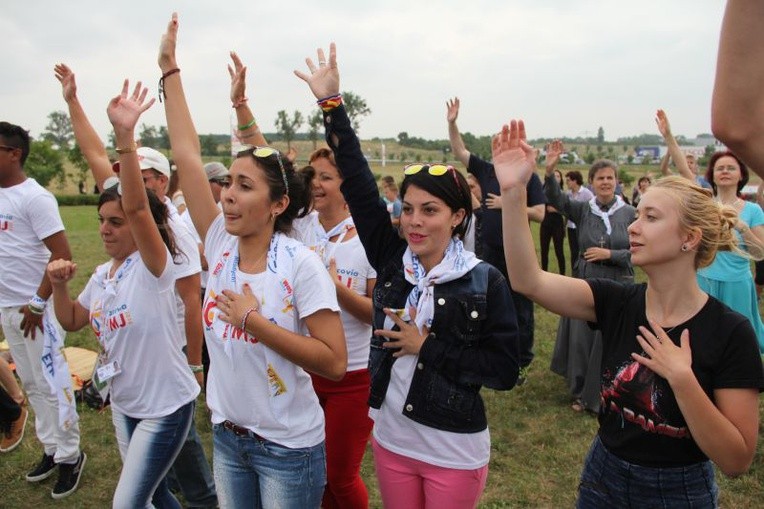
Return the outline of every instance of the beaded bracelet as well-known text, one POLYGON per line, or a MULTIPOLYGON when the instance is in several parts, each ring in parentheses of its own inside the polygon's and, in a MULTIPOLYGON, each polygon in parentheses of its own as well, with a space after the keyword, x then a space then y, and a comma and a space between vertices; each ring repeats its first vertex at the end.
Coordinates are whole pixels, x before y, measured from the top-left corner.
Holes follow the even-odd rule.
POLYGON ((248 316, 253 312, 257 310, 257 307, 250 307, 250 308, 246 310, 243 316, 241 321, 240 328, 242 331, 246 331, 246 327, 248 316))
POLYGON ((248 123, 243 125, 238 126, 238 129, 241 131, 248 129, 253 126, 256 125, 256 120, 254 116, 253 116, 252 120, 248 123))
POLYGON ((322 99, 319 99, 317 102, 318 106, 325 112, 329 111, 341 105, 343 103, 341 94, 336 94, 322 99))

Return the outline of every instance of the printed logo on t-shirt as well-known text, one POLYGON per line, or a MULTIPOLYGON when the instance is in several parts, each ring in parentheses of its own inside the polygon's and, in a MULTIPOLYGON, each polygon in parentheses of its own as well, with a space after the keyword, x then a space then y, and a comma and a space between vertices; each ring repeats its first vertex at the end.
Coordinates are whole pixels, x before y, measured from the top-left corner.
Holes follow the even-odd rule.
POLYGON ((226 262, 230 254, 230 251, 225 251, 222 255, 220 259, 215 266, 211 272, 211 276, 215 276, 219 275, 225 265, 226 262))
POLYGON ((213 290, 209 290, 207 298, 205 300, 203 308, 203 319, 206 330, 215 330, 218 337, 224 340, 240 341, 244 343, 253 345, 259 343, 258 339, 240 328, 221 320, 217 317, 216 294, 213 290))
POLYGON ((13 215, 9 214, 0 214, 0 231, 13 231, 13 215))
POLYGON ((337 275, 340 282, 344 282, 345 286, 350 289, 353 289, 353 284, 359 276, 358 270, 354 269, 337 268, 337 275))
POLYGON ((102 307, 104 303, 100 300, 96 300, 93 305, 90 318, 90 324, 99 342, 104 335, 109 336, 116 331, 129 326, 132 322, 131 314, 125 303, 105 313, 102 307))
POLYGON ((687 426, 676 427, 667 423, 660 407, 662 391, 657 382, 658 378, 653 371, 635 361, 624 364, 617 372, 610 383, 604 382, 601 393, 601 405, 610 411, 621 415, 625 421, 633 423, 640 427, 647 432, 677 438, 691 438, 687 426))

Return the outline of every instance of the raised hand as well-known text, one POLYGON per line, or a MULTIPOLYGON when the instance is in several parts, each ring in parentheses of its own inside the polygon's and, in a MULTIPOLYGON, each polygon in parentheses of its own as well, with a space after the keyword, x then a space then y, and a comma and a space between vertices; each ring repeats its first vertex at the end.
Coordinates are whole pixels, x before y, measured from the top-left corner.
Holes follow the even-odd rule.
POLYGON ((526 143, 526 134, 523 120, 512 120, 509 126, 505 124, 500 133, 492 139, 492 156, 496 174, 502 192, 518 186, 526 186, 532 174, 535 170, 535 150, 526 143))
POLYGON ((547 145, 546 150, 546 161, 545 165, 548 173, 552 172, 559 161, 561 155, 564 151, 564 147, 563 143, 559 140, 555 140, 547 145))
POLYGON ((238 55, 234 51, 230 51, 230 56, 233 62, 233 68, 230 64, 227 66, 231 81, 231 86, 230 97, 233 104, 237 104, 241 101, 246 99, 246 75, 247 67, 243 65, 238 55))
POLYGON ((68 281, 72 280, 76 272, 77 264, 69 260, 58 259, 48 263, 47 270, 48 277, 52 285, 66 284, 68 281))
POLYGON ((448 100, 446 104, 447 106, 447 121, 450 123, 454 122, 457 120, 459 112, 460 104, 459 98, 455 96, 455 98, 448 100))
POLYGON ((655 120, 659 131, 664 138, 668 138, 672 135, 670 126, 669 121, 666 114, 664 110, 658 109, 656 113, 656 117, 655 120))
POLYGON ((309 57, 305 59, 310 75, 304 73, 297 70, 294 71, 295 75, 307 83, 314 95, 318 100, 338 94, 340 90, 339 75, 336 58, 336 44, 331 42, 329 50, 329 61, 326 60, 323 49, 319 48, 317 51, 318 68, 309 57))
POLYGON ((54 70, 56 78, 62 84, 62 91, 64 99, 67 103, 72 100, 76 99, 77 88, 73 71, 69 67, 62 63, 55 65, 54 70))
POLYGON ((149 102, 145 102, 148 89, 142 86, 141 81, 137 82, 132 94, 128 96, 129 81, 125 79, 121 94, 113 98, 110 102, 107 108, 107 114, 111 123, 116 131, 133 131, 141 114, 152 106, 156 100, 153 97, 149 102))
POLYGON ((176 54, 177 34, 179 25, 178 22, 178 16, 176 12, 171 15, 171 19, 168 23, 166 31, 162 36, 160 44, 158 60, 159 67, 163 74, 173 69, 177 68, 176 54))

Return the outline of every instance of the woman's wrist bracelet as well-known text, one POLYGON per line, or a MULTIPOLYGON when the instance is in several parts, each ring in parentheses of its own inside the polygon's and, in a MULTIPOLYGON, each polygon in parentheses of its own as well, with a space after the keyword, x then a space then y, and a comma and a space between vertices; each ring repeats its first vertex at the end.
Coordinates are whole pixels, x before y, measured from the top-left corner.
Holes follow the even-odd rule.
POLYGON ((318 106, 325 112, 329 111, 341 105, 343 103, 341 94, 336 94, 331 96, 320 99, 317 102, 318 106))
POLYGON ((158 94, 160 102, 162 102, 163 98, 167 98, 164 90, 164 80, 168 77, 176 73, 180 72, 180 68, 173 68, 164 73, 159 80, 158 87, 158 94))
POLYGON ((238 130, 242 131, 250 128, 256 125, 256 120, 254 116, 253 116, 252 120, 246 124, 238 126, 238 130))
POLYGON ((203 365, 200 365, 188 364, 189 367, 192 372, 192 373, 196 373, 203 372, 204 368, 203 365))
POLYGON ((133 141, 130 146, 121 148, 116 148, 116 152, 119 154, 125 154, 132 153, 137 151, 137 144, 133 141))
POLYGON ((244 105, 248 100, 249 99, 245 97, 241 97, 232 102, 232 108, 236 109, 237 108, 244 105))
POLYGON ((242 331, 246 331, 246 327, 248 316, 253 312, 257 310, 257 308, 255 307, 251 307, 245 311, 240 324, 240 328, 242 331))

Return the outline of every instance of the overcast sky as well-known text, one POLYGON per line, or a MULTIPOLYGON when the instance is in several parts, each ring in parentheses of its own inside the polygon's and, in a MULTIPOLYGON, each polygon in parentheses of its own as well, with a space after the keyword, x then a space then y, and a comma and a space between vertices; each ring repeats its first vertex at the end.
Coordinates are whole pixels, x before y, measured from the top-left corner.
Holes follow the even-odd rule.
MULTIPOLYGON (((176 2, 137 0, 126 2, 34 0, 4 2, 0 25, 5 42, 0 60, 3 71, 0 81, 0 118, 29 128, 36 137, 45 127, 50 111, 67 109, 52 70, 55 63, 66 62, 76 73, 80 99, 99 133, 106 139, 110 127, 104 111, 109 99, 119 92, 124 77, 149 83, 154 96, 159 75, 156 59, 159 40, 173 9, 180 15, 178 58, 197 130, 201 133, 229 133, 231 118, 227 64, 229 50, 237 51, 248 67, 249 101, 264 132, 272 131, 277 110, 310 112, 315 107, 308 87, 291 72, 305 67, 304 58, 336 41, 342 88, 363 96, 373 112, 361 124, 361 137, 396 137, 400 131, 426 138, 446 138, 445 100, 457 95, 462 101, 459 129, 480 135, 494 133, 509 117, 525 118, 530 137, 593 136, 602 125, 607 140, 646 132, 655 134, 654 114, 657 107, 666 109, 675 133, 690 136, 710 131, 710 104, 719 34, 724 5, 722 0, 643 0, 635 3, 600 0, 493 0, 424 2, 420 0, 353 1, 209 2, 176 2)), ((151 126, 165 124, 163 108, 158 102, 142 119, 151 126)))

